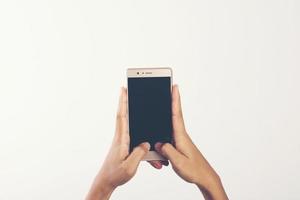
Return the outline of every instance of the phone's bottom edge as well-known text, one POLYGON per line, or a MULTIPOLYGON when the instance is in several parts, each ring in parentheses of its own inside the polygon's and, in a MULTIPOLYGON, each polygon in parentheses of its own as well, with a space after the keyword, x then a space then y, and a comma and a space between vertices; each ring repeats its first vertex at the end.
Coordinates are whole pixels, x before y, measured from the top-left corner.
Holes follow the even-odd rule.
POLYGON ((155 151, 149 151, 144 157, 142 160, 145 161, 160 160, 164 161, 167 160, 166 158, 159 154, 155 151))

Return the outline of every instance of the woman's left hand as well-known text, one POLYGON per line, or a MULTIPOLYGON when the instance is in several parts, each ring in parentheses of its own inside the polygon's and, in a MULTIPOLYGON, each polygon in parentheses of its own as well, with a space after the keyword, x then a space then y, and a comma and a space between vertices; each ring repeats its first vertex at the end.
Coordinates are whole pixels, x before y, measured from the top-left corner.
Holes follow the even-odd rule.
MULTIPOLYGON (((116 187, 121 185, 125 183, 131 179, 135 174, 139 164, 150 148, 150 144, 146 142, 141 144, 133 149, 133 151, 129 154, 129 145, 130 141, 128 129, 127 99, 127 92, 125 88, 122 88, 120 97, 119 102, 119 106, 117 114, 115 135, 109 152, 107 156, 101 169, 96 177, 88 195, 86 200, 91 200, 95 199, 100 200, 107 200, 116 187)), ((151 163, 157 168, 161 168, 161 165, 159 161, 155 162, 155 161, 151 163)))

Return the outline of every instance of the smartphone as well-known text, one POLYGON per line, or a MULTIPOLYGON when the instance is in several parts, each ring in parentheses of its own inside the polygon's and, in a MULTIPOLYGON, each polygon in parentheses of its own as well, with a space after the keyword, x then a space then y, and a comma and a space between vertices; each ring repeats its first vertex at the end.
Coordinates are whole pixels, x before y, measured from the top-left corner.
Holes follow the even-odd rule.
POLYGON ((171 108, 172 72, 172 68, 128 68, 127 73, 128 99, 128 114, 129 124, 130 146, 130 151, 141 143, 144 142, 149 142, 151 146, 150 150, 143 160, 167 160, 155 151, 154 145, 158 142, 166 143, 167 142, 171 143, 172 139, 172 112, 171 108))

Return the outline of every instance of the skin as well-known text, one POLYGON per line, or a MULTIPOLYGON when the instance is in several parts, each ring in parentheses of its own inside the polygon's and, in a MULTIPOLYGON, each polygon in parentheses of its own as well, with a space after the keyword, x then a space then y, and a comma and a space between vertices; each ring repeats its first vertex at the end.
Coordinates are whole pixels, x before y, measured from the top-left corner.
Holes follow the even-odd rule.
MULTIPOLYGON (((229 200, 222 185, 220 178, 192 141, 185 128, 184 123, 181 106, 180 97, 178 86, 174 85, 172 92, 172 116, 174 144, 166 143, 165 144, 159 143, 155 144, 155 149, 170 161, 175 173, 184 180, 197 186, 206 200, 229 200)), ((139 164, 150 148, 150 144, 146 142, 139 145, 129 154, 129 145, 130 141, 128 129, 127 92, 125 88, 122 88, 119 102, 119 106, 117 114, 115 135, 109 152, 99 172, 96 177, 86 198, 86 200, 108 200, 115 189, 119 186, 129 181, 135 174, 139 164)), ((151 161, 150 164, 159 170, 164 165, 168 165, 169 161, 151 161)))

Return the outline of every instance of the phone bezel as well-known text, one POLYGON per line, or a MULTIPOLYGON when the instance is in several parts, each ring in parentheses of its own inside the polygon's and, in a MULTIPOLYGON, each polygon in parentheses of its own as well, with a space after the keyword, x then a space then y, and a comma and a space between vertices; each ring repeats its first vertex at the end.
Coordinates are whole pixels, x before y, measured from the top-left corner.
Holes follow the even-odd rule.
MULTIPOLYGON (((138 78, 157 77, 170 77, 170 91, 172 94, 173 77, 173 73, 171 68, 167 67, 163 68, 128 68, 127 71, 127 89, 128 87, 128 78, 138 78)), ((166 158, 159 154, 155 151, 150 151, 145 155, 146 156, 142 159, 146 161, 157 160, 167 160, 166 158)), ((129 113, 128 103, 127 105, 128 115, 129 113)), ((129 127, 129 116, 128 118, 128 129, 129 127)), ((127 91, 127 93, 127 98, 129 102, 128 93, 127 91)))

